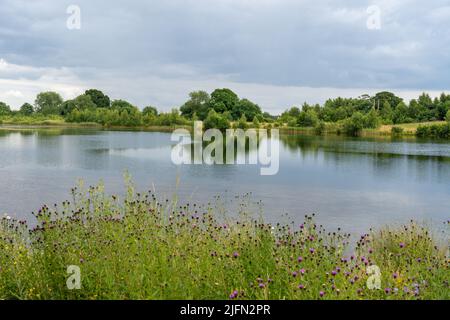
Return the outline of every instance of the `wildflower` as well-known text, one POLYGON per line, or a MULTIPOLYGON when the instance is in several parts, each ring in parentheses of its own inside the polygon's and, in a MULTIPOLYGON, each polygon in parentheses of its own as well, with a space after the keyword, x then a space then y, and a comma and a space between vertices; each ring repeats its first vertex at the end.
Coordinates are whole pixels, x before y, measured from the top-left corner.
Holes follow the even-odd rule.
POLYGON ((238 296, 239 292, 236 290, 234 290, 230 295, 230 299, 234 299, 238 296))
POLYGON ((302 284, 299 284, 298 287, 299 289, 303 289, 306 287, 302 284))
POLYGON ((297 260, 300 264, 303 260, 303 259, 300 255, 297 260))
POLYGON ((238 252, 234 252, 233 255, 234 258, 238 258, 239 257, 239 253, 238 252))
POLYGON ((298 273, 295 271, 293 273, 292 271, 292 276, 295 277, 296 277, 298 273))
POLYGON ((259 283, 258 287, 259 285, 259 288, 264 288, 265 286, 265 284, 263 283, 259 283))
POLYGON ((306 273, 306 271, 303 267, 300 271, 300 272, 302 275, 306 273))
POLYGON ((325 293, 324 291, 320 291, 319 293, 320 297, 322 297, 326 294, 325 293))
POLYGON ((392 275, 394 279, 397 279, 398 277, 398 273, 393 273, 393 275, 392 275))
POLYGON ((391 290, 390 288, 385 288, 385 293, 388 294, 392 291, 391 290))
POLYGON ((331 272, 332 276, 336 276, 337 275, 337 271, 334 270, 331 272))
POLYGON ((421 258, 417 258, 416 261, 419 263, 422 261, 421 258))
POLYGON ((399 246, 401 247, 399 248, 404 248, 405 247, 405 243, 401 242, 400 242, 399 246))
POLYGON ((314 248, 310 248, 309 251, 309 252, 313 254, 315 251, 315 249, 314 248))

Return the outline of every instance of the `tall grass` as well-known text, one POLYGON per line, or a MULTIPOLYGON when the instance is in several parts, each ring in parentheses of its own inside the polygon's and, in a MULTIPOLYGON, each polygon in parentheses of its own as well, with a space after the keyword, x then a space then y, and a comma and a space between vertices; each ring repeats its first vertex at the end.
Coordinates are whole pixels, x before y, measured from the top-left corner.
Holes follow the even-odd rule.
POLYGON ((31 227, 26 222, 4 217, 0 225, 0 298, 7 299, 450 299, 447 241, 441 247, 426 228, 413 223, 398 229, 384 229, 361 236, 353 250, 350 245, 350 235, 340 232, 329 233, 315 224, 312 216, 306 216, 302 225, 284 224, 271 225, 251 216, 243 205, 235 216, 225 216, 215 207, 188 203, 181 205, 175 200, 160 200, 152 191, 140 195, 128 181, 127 194, 123 199, 105 194, 102 184, 85 189, 82 185, 72 190, 72 199, 57 206, 43 206, 36 214, 37 224, 31 227), (366 267, 374 263, 381 269, 381 289, 367 289, 366 267), (78 265, 81 270, 81 289, 69 290, 66 285, 68 275, 66 271, 68 265, 78 265))

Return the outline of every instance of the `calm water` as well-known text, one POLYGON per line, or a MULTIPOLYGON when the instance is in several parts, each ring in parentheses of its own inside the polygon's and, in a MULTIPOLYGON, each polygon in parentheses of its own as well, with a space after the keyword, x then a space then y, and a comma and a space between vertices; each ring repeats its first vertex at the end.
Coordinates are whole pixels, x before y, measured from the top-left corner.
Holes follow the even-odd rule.
POLYGON ((21 218, 31 218, 30 213, 44 203, 50 204, 70 198, 69 191, 75 184, 78 178, 82 178, 89 184, 94 184, 102 178, 109 192, 121 192, 123 188, 123 171, 128 170, 140 189, 154 188, 162 195, 169 196, 173 194, 179 178, 178 193, 182 199, 194 199, 203 202, 209 201, 219 194, 231 201, 235 196, 251 192, 253 201, 263 200, 265 218, 271 221, 280 221, 286 213, 299 222, 306 213, 316 213, 320 223, 332 228, 340 226, 351 232, 365 232, 369 227, 406 221, 412 218, 439 223, 450 218, 450 143, 409 140, 392 141, 388 139, 356 139, 339 137, 285 136, 280 137, 280 172, 273 176, 261 176, 257 165, 192 165, 176 166, 172 164, 170 156, 172 144, 169 133, 100 131, 89 129, 51 129, 47 130, 0 130, 0 213, 6 212, 21 218))

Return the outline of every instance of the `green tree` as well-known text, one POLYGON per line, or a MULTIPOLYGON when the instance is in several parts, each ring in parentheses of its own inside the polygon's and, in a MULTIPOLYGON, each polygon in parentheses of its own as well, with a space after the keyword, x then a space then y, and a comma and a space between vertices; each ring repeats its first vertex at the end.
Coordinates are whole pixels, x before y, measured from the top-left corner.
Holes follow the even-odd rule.
POLYGON ((412 119, 408 116, 409 112, 408 108, 404 102, 400 102, 396 107, 394 111, 393 112, 393 123, 396 124, 412 122, 412 119))
POLYGON ((365 116, 364 125, 365 128, 372 128, 374 129, 379 127, 381 123, 381 119, 379 116, 377 111, 373 108, 372 108, 370 112, 365 116))
POLYGON ((248 119, 253 119, 256 115, 261 115, 261 111, 260 107, 256 104, 247 99, 241 99, 231 112, 233 119, 239 119, 243 114, 248 119))
POLYGON ((57 93, 55 92, 50 91, 46 92, 42 92, 38 94, 35 100, 35 109, 37 113, 46 114, 44 115, 55 114, 60 114, 60 107, 63 102, 63 100, 61 96, 57 93))
POLYGON ((364 115, 360 112, 356 112, 349 118, 344 121, 344 132, 349 135, 354 136, 359 136, 363 128, 365 119, 364 115))
POLYGON ((121 112, 125 110, 129 112, 133 112, 137 110, 138 110, 138 108, 130 103, 124 100, 120 100, 114 100, 111 104, 111 108, 115 110, 119 110, 121 112))
POLYGON ((242 115, 239 120, 236 124, 236 128, 243 129, 247 129, 248 125, 247 123, 247 119, 245 115, 246 114, 242 114, 242 115))
POLYGON ((28 103, 24 103, 20 108, 19 113, 26 116, 32 115, 34 113, 34 109, 32 105, 28 103))
POLYGON ((213 110, 210 110, 207 117, 204 121, 204 128, 207 129, 215 128, 221 130, 225 130, 229 128, 230 128, 230 123, 228 119, 223 114, 219 114, 213 110))
POLYGON ((391 105, 388 101, 385 101, 382 106, 380 110, 380 115, 382 118, 383 122, 387 124, 391 124, 393 120, 393 111, 391 105))
POLYGON ((449 110, 446 115, 446 119, 445 117, 446 121, 450 122, 450 110, 449 110))
POLYGON ((110 106, 110 98, 101 91, 96 89, 90 89, 85 91, 85 95, 88 95, 97 108, 109 108, 110 106))
POLYGON ((157 108, 156 108, 152 106, 147 106, 142 110, 142 114, 145 116, 151 115, 155 116, 159 115, 158 114, 157 108))
POLYGON ((210 106, 218 113, 222 113, 228 111, 233 112, 238 104, 239 100, 238 96, 231 90, 227 88, 217 89, 212 92, 211 95, 210 106))
POLYGON ((181 115, 189 119, 193 118, 194 114, 199 118, 197 119, 203 120, 207 117, 210 106, 210 96, 207 92, 203 91, 194 91, 189 94, 190 99, 187 101, 180 107, 181 115))
POLYGON ((313 109, 309 109, 306 111, 302 111, 299 116, 298 119, 298 125, 304 127, 314 127, 318 124, 319 120, 319 119, 315 110, 313 109))
POLYGON ((0 102, 0 116, 5 115, 9 115, 11 112, 10 106, 3 102, 0 102))
POLYGON ((387 101, 391 107, 393 106, 397 106, 399 103, 403 101, 403 99, 397 96, 393 93, 387 91, 383 91, 375 94, 374 98, 373 96, 373 101, 376 109, 381 109, 382 105, 383 106, 387 101))
POLYGON ((252 124, 253 128, 260 128, 260 121, 259 121, 257 116, 256 115, 253 119, 252 124))

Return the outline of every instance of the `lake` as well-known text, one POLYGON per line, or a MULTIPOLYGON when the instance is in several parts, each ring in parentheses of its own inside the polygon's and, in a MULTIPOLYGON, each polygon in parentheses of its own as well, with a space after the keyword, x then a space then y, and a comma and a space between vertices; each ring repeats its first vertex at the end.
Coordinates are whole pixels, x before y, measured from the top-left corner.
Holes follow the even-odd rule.
POLYGON ((271 176, 261 176, 259 165, 174 165, 171 160, 172 141, 170 133, 134 131, 110 131, 94 129, 1 129, 0 137, 0 212, 21 218, 31 219, 31 213, 45 203, 50 205, 70 198, 70 190, 81 177, 88 185, 103 180, 108 192, 119 193, 123 191, 123 172, 128 170, 140 190, 155 189, 158 194, 170 197, 176 192, 182 200, 205 202, 212 201, 218 194, 225 203, 235 202, 235 196, 251 192, 251 200, 262 201, 264 218, 272 222, 287 222, 286 214, 295 221, 300 221, 305 214, 316 213, 318 222, 329 228, 341 227, 347 232, 365 232, 370 227, 402 222, 412 219, 440 223, 450 218, 450 141, 423 141, 413 138, 393 140, 389 138, 352 138, 336 136, 281 135, 280 140, 280 165, 278 174, 271 176))

